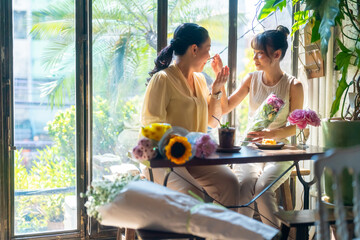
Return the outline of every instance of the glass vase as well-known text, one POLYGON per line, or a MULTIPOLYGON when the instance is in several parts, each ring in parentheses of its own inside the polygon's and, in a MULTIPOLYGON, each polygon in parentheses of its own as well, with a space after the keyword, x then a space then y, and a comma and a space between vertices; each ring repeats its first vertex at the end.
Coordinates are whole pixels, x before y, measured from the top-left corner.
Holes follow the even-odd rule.
POLYGON ((296 130, 297 147, 300 149, 304 149, 308 148, 307 144, 306 143, 309 137, 310 132, 309 128, 307 128, 301 129, 297 127, 296 130))

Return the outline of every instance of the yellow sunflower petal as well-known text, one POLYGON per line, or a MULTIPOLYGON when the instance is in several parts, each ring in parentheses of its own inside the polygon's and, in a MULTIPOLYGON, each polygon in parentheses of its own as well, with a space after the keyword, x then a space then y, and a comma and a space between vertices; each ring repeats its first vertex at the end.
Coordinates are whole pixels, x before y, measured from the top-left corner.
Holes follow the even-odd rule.
POLYGON ((167 158, 171 161, 178 165, 183 164, 187 161, 188 161, 192 154, 191 151, 191 144, 188 142, 186 137, 178 136, 173 136, 175 137, 171 138, 168 144, 165 148, 165 153, 167 158), (181 143, 185 148, 185 150, 182 156, 178 157, 176 157, 172 156, 171 151, 172 146, 176 143, 181 143))

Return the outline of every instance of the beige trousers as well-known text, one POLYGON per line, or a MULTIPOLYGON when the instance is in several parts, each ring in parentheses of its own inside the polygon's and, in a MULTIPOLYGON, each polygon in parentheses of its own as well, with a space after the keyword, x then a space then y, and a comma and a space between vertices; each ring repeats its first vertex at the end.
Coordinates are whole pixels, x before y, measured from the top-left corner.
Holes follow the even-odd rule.
MULTIPOLYGON (((291 166, 292 162, 276 162, 239 164, 235 164, 233 170, 240 183, 240 205, 248 203, 287 169, 291 166)), ((260 213, 262 222, 268 225, 275 227, 275 226, 280 227, 280 221, 275 217, 273 213, 278 211, 278 207, 275 192, 276 189, 289 178, 291 171, 289 171, 267 191, 259 198, 256 201, 259 212, 260 213)), ((249 207, 239 208, 238 212, 249 217, 253 217, 254 211, 254 203, 249 207)))
MULTIPOLYGON (((173 168, 175 172, 170 173, 167 184, 169 188, 189 195, 189 190, 190 190, 199 196, 204 199, 205 197, 203 193, 198 189, 204 189, 209 195, 220 203, 225 206, 234 205, 238 205, 239 201, 239 191, 240 187, 237 179, 233 172, 228 167, 221 165, 216 165, 212 166, 204 166, 182 167, 177 167, 173 168), (178 175, 182 176, 183 178, 179 177, 178 175)), ((164 180, 166 173, 170 170, 163 168, 153 168, 154 182, 163 185, 164 180)), ((147 167, 144 172, 145 176, 149 179, 149 172, 147 167)))

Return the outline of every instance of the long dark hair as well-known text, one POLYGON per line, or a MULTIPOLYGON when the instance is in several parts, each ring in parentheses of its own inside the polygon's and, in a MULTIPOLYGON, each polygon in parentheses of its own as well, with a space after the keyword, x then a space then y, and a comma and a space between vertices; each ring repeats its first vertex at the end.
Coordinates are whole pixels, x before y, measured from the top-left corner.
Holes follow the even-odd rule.
POLYGON ((275 50, 282 49, 282 53, 280 59, 281 61, 285 55, 286 51, 288 47, 287 37, 290 32, 289 31, 285 26, 279 25, 276 30, 268 30, 262 33, 258 34, 252 39, 251 43, 251 47, 254 49, 258 50, 262 50, 267 54, 265 55, 270 56, 269 51, 272 50, 272 52, 277 51, 275 50))
POLYGON ((178 56, 181 56, 185 54, 189 46, 195 44, 200 47, 200 45, 206 41, 209 37, 208 31, 204 28, 194 23, 184 23, 177 27, 174 33, 173 39, 171 40, 169 45, 162 49, 158 56, 155 60, 155 66, 153 70, 148 75, 152 76, 159 71, 164 69, 168 67, 172 61, 173 53, 178 56))

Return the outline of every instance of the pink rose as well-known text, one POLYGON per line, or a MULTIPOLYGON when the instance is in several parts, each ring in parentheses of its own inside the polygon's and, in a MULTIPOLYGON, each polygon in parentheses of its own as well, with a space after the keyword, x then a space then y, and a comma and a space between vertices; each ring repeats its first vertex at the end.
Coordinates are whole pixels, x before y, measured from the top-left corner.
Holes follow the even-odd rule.
POLYGON ((321 122, 320 118, 318 116, 315 111, 309 109, 308 111, 307 109, 305 114, 308 124, 309 124, 316 127, 320 126, 321 122))
POLYGON ((289 123, 293 125, 297 125, 300 129, 304 129, 307 125, 307 121, 305 113, 305 110, 301 109, 296 109, 289 115, 288 119, 289 123))

